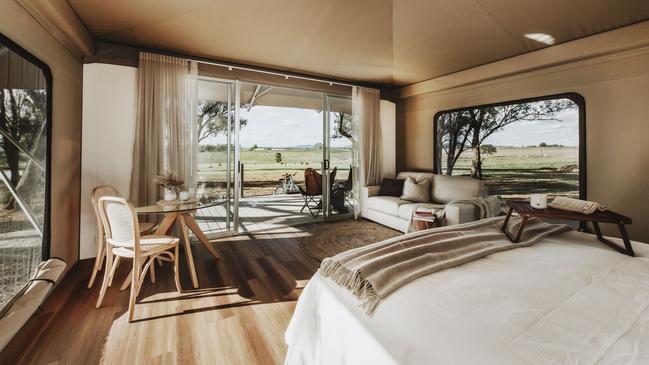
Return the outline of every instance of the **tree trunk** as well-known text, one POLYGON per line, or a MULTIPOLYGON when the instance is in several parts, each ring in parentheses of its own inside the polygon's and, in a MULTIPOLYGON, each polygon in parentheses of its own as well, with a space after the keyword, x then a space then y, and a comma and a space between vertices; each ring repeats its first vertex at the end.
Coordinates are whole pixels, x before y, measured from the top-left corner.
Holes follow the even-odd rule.
POLYGON ((480 146, 476 146, 478 147, 472 147, 473 157, 472 162, 471 173, 471 177, 478 179, 482 179, 482 162, 480 154, 480 146))
POLYGON ((479 130, 474 132, 472 138, 471 146, 472 150, 472 160, 471 173, 471 177, 478 179, 482 179, 482 164, 480 146, 480 141, 479 130))
POLYGON ((443 122, 441 119, 437 119, 435 127, 436 127, 435 135, 436 139, 435 144, 435 151, 434 168, 436 173, 442 173, 442 154, 443 148, 442 144, 443 130, 443 122))

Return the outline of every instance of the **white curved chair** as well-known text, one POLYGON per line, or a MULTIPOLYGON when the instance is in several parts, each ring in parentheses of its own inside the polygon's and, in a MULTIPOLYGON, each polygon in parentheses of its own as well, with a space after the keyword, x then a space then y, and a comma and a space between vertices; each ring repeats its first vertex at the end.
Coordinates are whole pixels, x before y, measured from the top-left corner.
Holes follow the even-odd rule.
MULTIPOLYGON (((105 237, 103 226, 99 213, 97 204, 99 199, 104 196, 120 196, 119 191, 114 187, 110 185, 102 185, 94 188, 91 193, 91 201, 93 206, 93 210, 95 215, 98 232, 97 237, 97 253, 92 273, 87 287, 91 288, 98 273, 102 268, 103 261, 106 254, 105 237)), ((150 232, 155 227, 155 223, 147 222, 139 222, 140 235, 150 232)), ((155 275, 152 267, 151 275, 153 279, 155 275)))
POLYGON ((106 237, 106 266, 102 285, 96 307, 100 307, 107 288, 112 280, 115 271, 113 265, 113 257, 120 258, 129 258, 133 260, 129 308, 129 322, 133 322, 136 298, 149 268, 153 263, 155 259, 162 255, 168 256, 174 264, 174 277, 177 290, 181 293, 181 288, 178 267, 179 238, 163 235, 150 235, 140 236, 140 229, 135 210, 131 203, 122 198, 113 196, 105 196, 98 200, 98 210, 106 237))

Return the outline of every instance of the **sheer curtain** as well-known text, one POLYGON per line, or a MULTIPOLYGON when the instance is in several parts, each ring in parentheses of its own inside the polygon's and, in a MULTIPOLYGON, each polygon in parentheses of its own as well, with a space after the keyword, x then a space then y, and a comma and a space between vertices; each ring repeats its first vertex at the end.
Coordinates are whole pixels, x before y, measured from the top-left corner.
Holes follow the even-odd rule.
MULTIPOLYGON (((354 184, 354 196, 360 197, 360 190, 362 186, 376 185, 381 183, 382 178, 382 141, 380 119, 380 95, 379 90, 375 89, 359 87, 354 87, 352 91, 352 129, 354 146, 353 159, 353 180, 361 184, 354 184)), ((355 207, 355 216, 357 219, 360 214, 362 201, 358 201, 355 207)))
POLYGON ((152 204, 160 199, 163 190, 152 180, 157 175, 163 173, 171 173, 182 178, 187 189, 195 188, 196 181, 197 147, 196 123, 197 83, 198 75, 196 63, 174 57, 140 52, 137 113, 130 195, 130 200, 136 204, 152 204))

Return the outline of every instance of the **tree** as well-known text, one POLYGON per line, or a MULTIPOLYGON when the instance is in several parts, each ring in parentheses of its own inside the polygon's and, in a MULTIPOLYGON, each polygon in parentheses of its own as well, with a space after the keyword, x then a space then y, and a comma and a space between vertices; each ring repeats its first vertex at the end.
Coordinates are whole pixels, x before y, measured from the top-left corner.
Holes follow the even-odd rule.
POLYGON ((333 112, 334 118, 334 134, 331 136, 333 139, 346 138, 351 142, 352 140, 352 115, 347 113, 339 112, 333 112))
POLYGON ((250 147, 249 150, 250 151, 255 151, 258 147, 258 145, 256 144, 252 144, 254 145, 250 147))
POLYGON ((318 142, 314 144, 314 149, 315 149, 319 150, 323 148, 323 144, 320 142, 318 142))
POLYGON ((468 148, 467 140, 469 136, 469 121, 464 110, 458 112, 454 112, 442 114, 437 124, 437 145, 443 147, 437 149, 436 166, 442 166, 442 149, 446 154, 446 164, 445 175, 452 175, 455 164, 463 152, 465 152, 468 148))
POLYGON ((485 155, 489 155, 496 154, 497 152, 497 147, 491 144, 484 144, 480 146, 481 154, 485 155))
POLYGON ((275 159, 276 163, 281 163, 282 161, 282 157, 281 153, 277 152, 275 155, 275 159))
MULTIPOLYGON (((29 151, 38 158, 43 159, 45 154, 44 148, 40 148, 40 142, 46 119, 45 117, 46 95, 44 90, 17 89, 7 90, 0 89, 0 127, 4 131, 23 148, 29 151)), ((0 145, 4 150, 7 164, 11 175, 11 183, 17 187, 21 177, 19 164, 21 156, 20 150, 11 142, 3 136, 0 145)))
POLYGON ((546 147, 549 145, 545 142, 541 142, 539 145, 539 147, 546 147))
POLYGON ((496 132, 513 123, 523 121, 560 121, 554 117, 559 112, 577 107, 575 103, 568 99, 561 99, 557 100, 549 100, 538 102, 532 102, 489 107, 472 109, 467 111, 469 118, 469 133, 471 134, 470 143, 473 154, 471 170, 471 176, 475 178, 482 179, 482 162, 480 146, 484 140, 496 132))
MULTIPOLYGON (((228 110, 228 103, 217 101, 200 101, 198 107, 197 135, 199 143, 212 136, 216 136, 227 132, 228 118, 228 112, 233 117, 234 115, 235 106, 233 104, 228 110)), ((241 127, 247 125, 247 119, 240 118, 240 123, 241 127)), ((232 118, 231 125, 231 131, 234 132, 235 124, 232 118)))

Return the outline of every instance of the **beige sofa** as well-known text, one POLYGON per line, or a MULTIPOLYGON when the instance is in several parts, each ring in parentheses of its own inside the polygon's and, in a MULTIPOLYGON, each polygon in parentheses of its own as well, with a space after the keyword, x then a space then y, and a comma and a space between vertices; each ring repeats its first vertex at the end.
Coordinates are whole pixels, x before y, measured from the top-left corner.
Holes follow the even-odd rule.
POLYGON ((479 210, 474 204, 447 204, 455 200, 473 198, 487 195, 483 181, 466 176, 451 176, 418 172, 401 172, 396 177, 400 179, 406 179, 409 175, 418 181, 425 179, 431 179, 431 201, 427 203, 417 203, 405 200, 392 196, 378 196, 380 186, 367 186, 362 188, 362 211, 361 215, 365 218, 403 232, 407 231, 412 212, 415 207, 438 207, 446 209, 446 224, 450 225, 468 222, 479 219, 479 210))

